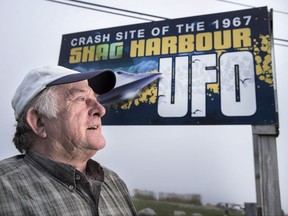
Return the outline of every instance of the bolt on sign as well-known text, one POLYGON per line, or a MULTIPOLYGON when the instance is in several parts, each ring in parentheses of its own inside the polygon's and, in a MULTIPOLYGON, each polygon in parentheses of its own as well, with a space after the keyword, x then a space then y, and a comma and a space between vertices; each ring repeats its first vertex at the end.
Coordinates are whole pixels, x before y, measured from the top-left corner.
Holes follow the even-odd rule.
POLYGON ((266 125, 279 123, 275 102, 272 67, 270 20, 267 7, 260 7, 246 10, 174 19, 88 31, 63 35, 59 61, 60 65, 83 72, 87 72, 99 69, 112 69, 117 77, 116 87, 112 92, 100 97, 100 101, 105 101, 107 112, 102 122, 107 125, 224 125, 235 124, 266 125))

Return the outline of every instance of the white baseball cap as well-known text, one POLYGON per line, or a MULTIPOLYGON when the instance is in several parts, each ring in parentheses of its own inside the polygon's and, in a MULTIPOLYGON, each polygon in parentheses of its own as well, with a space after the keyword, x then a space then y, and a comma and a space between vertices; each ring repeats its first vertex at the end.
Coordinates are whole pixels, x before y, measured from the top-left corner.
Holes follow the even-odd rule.
POLYGON ((113 89, 115 85, 116 81, 116 77, 113 71, 109 70, 100 70, 92 72, 80 72, 73 70, 60 66, 46 66, 48 67, 37 68, 32 70, 26 75, 21 83, 18 87, 12 99, 12 106, 14 110, 15 119, 17 120, 20 114, 24 109, 27 104, 39 93, 44 89, 49 86, 76 82, 84 80, 88 80, 90 86, 94 92, 100 95, 105 93, 113 89))

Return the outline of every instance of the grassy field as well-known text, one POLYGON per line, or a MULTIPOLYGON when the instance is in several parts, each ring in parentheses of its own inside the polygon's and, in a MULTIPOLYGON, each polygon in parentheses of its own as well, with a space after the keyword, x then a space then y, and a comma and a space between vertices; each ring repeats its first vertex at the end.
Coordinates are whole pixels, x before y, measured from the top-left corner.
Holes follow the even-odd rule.
MULTIPOLYGON (((225 214, 224 210, 211 206, 194 206, 190 204, 173 203, 160 201, 156 200, 145 200, 133 198, 133 202, 137 210, 138 211, 139 211, 145 208, 150 208, 154 210, 156 212, 157 216, 174 216, 174 212, 175 210, 180 211, 184 211, 186 214, 186 216, 192 216, 193 213, 200 213, 204 216, 224 216, 225 214)), ((243 216, 244 214, 237 212, 233 212, 229 211, 229 216, 243 216)))

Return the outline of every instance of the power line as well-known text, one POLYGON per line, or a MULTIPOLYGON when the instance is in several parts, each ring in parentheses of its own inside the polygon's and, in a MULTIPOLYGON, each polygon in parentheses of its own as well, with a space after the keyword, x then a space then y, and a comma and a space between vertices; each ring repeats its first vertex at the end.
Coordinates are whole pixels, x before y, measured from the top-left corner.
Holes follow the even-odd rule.
POLYGON ((123 9, 118 8, 102 5, 88 2, 76 0, 66 0, 68 1, 80 3, 89 5, 93 6, 100 7, 108 9, 116 10, 129 13, 133 13, 134 14, 147 16, 160 19, 167 19, 167 18, 159 16, 148 14, 140 12, 139 12, 123 9))
POLYGON ((286 42, 288 43, 288 40, 287 39, 275 38, 273 39, 276 40, 286 42))
POLYGON ((286 47, 288 47, 288 45, 281 44, 277 43, 274 43, 274 45, 286 47))
MULTIPOLYGON (((152 15, 144 13, 123 9, 107 6, 83 1, 75 0, 65 0, 75 3, 81 3, 79 4, 94 6, 92 9, 92 7, 91 7, 74 4, 69 3, 61 1, 55 0, 45 0, 55 3, 63 4, 65 5, 72 6, 80 8, 92 10, 121 16, 148 21, 155 21, 155 20, 126 14, 110 11, 94 8, 94 7, 98 7, 116 11, 119 11, 127 13, 139 15, 149 17, 160 19, 169 19, 164 17, 152 15)), ((226 0, 215 0, 218 1, 239 5, 247 7, 253 7, 253 6, 234 2, 226 0)), ((285 42, 287 42, 288 44, 288 40, 279 38, 274 38, 274 40, 285 42)), ((281 44, 277 43, 274 45, 288 47, 288 45, 281 44)))
MULTIPOLYGON (((148 21, 154 21, 156 20, 140 17, 134 16, 126 14, 120 13, 104 10, 99 9, 85 6, 77 5, 78 4, 73 4, 61 1, 53 0, 45 0, 55 3, 63 4, 65 5, 72 6, 80 8, 92 10, 102 12, 111 14, 116 15, 118 15, 126 17, 138 19, 148 21)), ((129 12, 129 13, 133 13, 135 14, 148 16, 156 18, 167 19, 165 18, 156 16, 147 14, 130 11, 129 12)), ((69 0, 67 1, 71 1, 81 3, 85 5, 85 4, 97 6, 96 4, 92 4, 92 3, 77 1, 69 0)), ((128 13, 128 10, 119 9, 115 8, 113 8, 113 10, 116 10, 128 13)), ((112 9, 112 8, 113 7, 103 6, 101 7, 106 8, 112 9)), ((100 7, 99 5, 98 7, 100 7)))
POLYGON ((277 13, 281 13, 287 15, 288 15, 288 12, 280 11, 276 10, 272 10, 277 13))
MULTIPOLYGON (((225 2, 223 3, 228 3, 236 5, 238 5, 246 7, 255 7, 255 6, 244 4, 231 1, 227 0, 217 0, 215 1, 225 2)), ((288 12, 276 10, 272 10, 275 11, 273 12, 280 13, 288 15, 288 12)))
POLYGON ((247 7, 253 7, 253 6, 245 4, 239 3, 234 2, 226 0, 215 0, 218 1, 228 3, 242 6, 247 7))
MULTIPOLYGON (((219 1, 221 2, 233 4, 242 6, 247 7, 252 7, 252 8, 255 6, 239 3, 227 0, 217 0, 215 1, 219 1)), ((288 40, 287 39, 275 38, 274 39, 274 40, 278 41, 287 42, 288 44, 288 40)), ((273 10, 273 12, 278 13, 280 13, 288 15, 288 12, 281 11, 275 10, 273 10)), ((276 43, 274 43, 274 45, 286 47, 288 47, 288 45, 276 43)))
POLYGON ((138 17, 124 14, 108 11, 103 10, 89 7, 82 6, 68 3, 55 0, 47 0, 45 1, 50 1, 50 2, 62 4, 70 6, 72 6, 80 8, 92 10, 102 12, 111 14, 116 15, 124 16, 126 17, 138 19, 148 21, 154 21, 154 20, 138 17))

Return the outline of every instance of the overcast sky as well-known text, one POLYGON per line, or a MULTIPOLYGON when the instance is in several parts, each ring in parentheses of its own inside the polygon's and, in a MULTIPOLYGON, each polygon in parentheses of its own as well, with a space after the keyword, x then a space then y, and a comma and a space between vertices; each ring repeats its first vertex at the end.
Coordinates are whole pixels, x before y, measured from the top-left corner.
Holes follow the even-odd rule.
MULTIPOLYGON (((126 182, 130 191, 134 189, 152 190, 156 192, 197 193, 201 194, 204 203, 210 203, 225 202, 243 204, 247 202, 256 202, 253 155, 252 134, 251 126, 116 126, 104 126, 104 132, 107 142, 106 147, 93 158, 104 165, 116 171, 126 182)), ((0 70, 1 76, 0 83, 0 96, 2 103, 0 115, 0 160, 18 154, 11 141, 14 133, 14 117, 10 102, 16 88, 27 72, 33 68, 48 65, 57 65, 58 61, 62 35, 71 33, 145 22, 141 20, 58 4, 42 0, 5 0, 0 2, 0 27, 1 31, 0 40, 0 70)), ((148 0, 142 1, 120 0, 92 1, 90 2, 171 18, 183 17, 245 9, 250 8, 244 5, 261 6, 267 6, 274 9, 274 37, 288 40, 288 30, 287 26, 288 14, 288 5, 287 0, 241 0, 235 1, 243 5, 239 5, 215 0, 179 0, 175 1, 167 0, 148 0)), ((280 186, 283 210, 288 213, 288 171, 287 167, 288 159, 288 114, 287 86, 288 75, 286 67, 288 47, 275 45, 275 53, 280 123, 280 135, 277 140, 280 186)))

